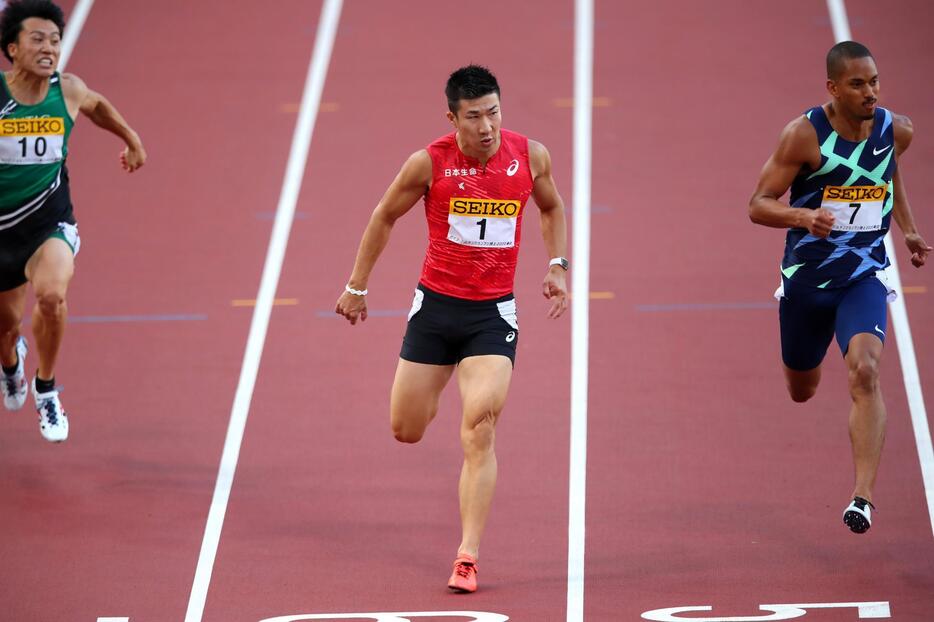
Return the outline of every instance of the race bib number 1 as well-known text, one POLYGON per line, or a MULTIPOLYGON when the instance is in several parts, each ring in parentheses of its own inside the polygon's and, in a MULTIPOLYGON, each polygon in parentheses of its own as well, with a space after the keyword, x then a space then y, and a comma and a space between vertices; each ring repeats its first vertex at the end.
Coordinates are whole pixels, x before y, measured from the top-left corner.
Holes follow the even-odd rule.
POLYGON ((507 248, 514 247, 518 217, 522 206, 519 200, 477 199, 456 197, 450 199, 448 220, 449 228, 447 239, 455 243, 474 247, 507 248))
POLYGON ((876 231, 882 229, 882 211, 888 185, 878 186, 827 186, 824 190, 823 198, 821 207, 830 211, 835 219, 833 231, 876 231))

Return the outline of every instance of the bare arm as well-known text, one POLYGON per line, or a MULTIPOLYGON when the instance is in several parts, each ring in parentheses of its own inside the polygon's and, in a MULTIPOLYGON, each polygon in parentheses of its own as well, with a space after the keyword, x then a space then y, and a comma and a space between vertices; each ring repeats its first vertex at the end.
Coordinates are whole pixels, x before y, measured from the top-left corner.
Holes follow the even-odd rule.
POLYGON ((777 228, 804 228, 817 237, 827 237, 834 223, 834 219, 830 212, 822 208, 812 210, 795 208, 778 201, 788 190, 803 165, 815 170, 820 166, 819 148, 815 132, 805 117, 800 117, 787 125, 780 137, 778 146, 763 168, 755 191, 749 203, 749 217, 754 223, 777 228))
MULTIPOLYGON (((904 235, 906 245, 911 253, 911 262, 916 268, 924 265, 928 254, 934 250, 924 240, 917 231, 899 167, 896 167, 892 180, 894 196, 892 214, 904 235)), ((910 118, 896 114, 894 122, 895 154, 896 160, 907 150, 913 137, 913 127, 910 118)))
MULTIPOLYGON (((359 246, 353 270, 347 284, 349 288, 357 290, 366 290, 369 277, 378 258, 388 242, 392 228, 397 220, 411 209, 426 192, 432 179, 432 163, 427 151, 421 150, 409 157, 373 212, 366 228, 359 246)), ((336 312, 344 316, 354 325, 359 317, 362 322, 367 316, 365 296, 355 295, 344 291, 337 301, 336 312)))
MULTIPOLYGON (((532 196, 540 211, 540 220, 545 247, 550 257, 566 257, 567 247, 566 221, 563 201, 557 190, 552 176, 550 154, 542 144, 529 140, 529 154, 533 177, 533 185, 532 196)), ((547 317, 558 318, 567 309, 567 290, 565 270, 559 266, 550 266, 543 282, 543 295, 553 303, 547 317)))
POLYGON ((107 99, 97 92, 90 90, 82 80, 73 74, 62 74, 62 88, 69 111, 74 119, 79 111, 87 117, 96 125, 112 133, 122 139, 126 146, 120 156, 123 168, 129 172, 133 172, 144 164, 147 156, 138 134, 132 129, 119 112, 107 99))

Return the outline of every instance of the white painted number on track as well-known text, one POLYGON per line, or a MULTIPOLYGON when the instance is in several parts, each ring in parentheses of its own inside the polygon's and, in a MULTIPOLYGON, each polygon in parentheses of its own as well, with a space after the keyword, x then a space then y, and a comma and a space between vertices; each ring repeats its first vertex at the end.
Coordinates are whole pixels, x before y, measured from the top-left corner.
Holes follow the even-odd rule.
POLYGON ((404 612, 313 614, 304 614, 283 616, 261 620, 260 622, 304 622, 314 620, 357 620, 367 622, 410 622, 414 618, 446 618, 457 619, 461 622, 505 622, 509 620, 508 616, 494 613, 463 611, 449 611, 447 612, 404 612))
POLYGON ((726 617, 680 617, 676 614, 696 612, 707 612, 712 611, 712 606, 684 606, 653 610, 641 614, 643 619, 658 622, 760 622, 789 620, 805 616, 809 610, 818 609, 857 609, 858 619, 887 619, 891 617, 889 603, 885 601, 872 602, 826 603, 760 605, 760 610, 770 612, 766 615, 726 617))

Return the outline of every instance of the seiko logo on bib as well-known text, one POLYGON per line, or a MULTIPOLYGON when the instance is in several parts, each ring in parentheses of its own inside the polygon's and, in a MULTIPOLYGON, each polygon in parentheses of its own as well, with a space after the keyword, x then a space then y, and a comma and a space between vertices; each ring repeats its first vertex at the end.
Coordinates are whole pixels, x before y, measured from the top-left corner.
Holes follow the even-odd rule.
POLYGON ((519 168, 519 160, 513 159, 510 164, 506 172, 510 177, 515 175, 519 168))
POLYGON ((40 118, 5 119, 0 120, 0 136, 28 136, 51 135, 63 135, 65 130, 64 119, 60 117, 44 117, 40 118))
POLYGON ((455 198, 451 198, 450 201, 449 213, 453 215, 462 215, 501 218, 512 218, 516 217, 522 204, 517 200, 475 199, 455 198))
POLYGON ((884 199, 887 188, 887 186, 830 186, 825 188, 824 197, 824 201, 839 201, 843 202, 860 201, 880 201, 884 199))

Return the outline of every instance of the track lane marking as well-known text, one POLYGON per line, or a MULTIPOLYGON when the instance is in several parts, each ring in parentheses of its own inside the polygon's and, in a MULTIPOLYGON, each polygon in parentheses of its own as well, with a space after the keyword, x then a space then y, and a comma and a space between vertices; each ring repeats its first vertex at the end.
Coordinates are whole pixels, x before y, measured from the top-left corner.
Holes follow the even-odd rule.
POLYGON ((63 33, 62 44, 59 60, 58 72, 64 72, 65 67, 72 54, 77 42, 95 0, 79 0, 71 13, 68 17, 68 27, 67 31, 63 33))
POLYGON ((571 317, 572 321, 571 378, 568 535, 567 622, 584 622, 585 531, 588 391, 590 272, 590 221, 593 89, 593 0, 575 0, 574 78, 572 234, 572 284, 571 317))
MULTIPOLYGON (((904 296, 900 295, 889 305, 896 337, 897 346, 921 470, 927 503, 931 529, 934 535, 934 454, 920 380, 917 363, 904 296)), ((851 40, 851 33, 846 11, 844 0, 826 0, 833 28, 834 37, 837 42, 851 40)), ((890 230, 884 240, 886 251, 891 260, 891 265, 886 271, 889 281, 896 291, 902 290, 899 268, 898 270, 896 250, 890 230)))
POLYGON ((302 103, 294 132, 288 161, 250 327, 214 492, 206 523, 204 536, 190 595, 185 622, 201 622, 218 546, 261 357, 286 248, 306 164, 316 118, 334 42, 342 4, 342 0, 324 0, 302 98, 302 103))

